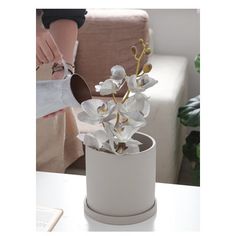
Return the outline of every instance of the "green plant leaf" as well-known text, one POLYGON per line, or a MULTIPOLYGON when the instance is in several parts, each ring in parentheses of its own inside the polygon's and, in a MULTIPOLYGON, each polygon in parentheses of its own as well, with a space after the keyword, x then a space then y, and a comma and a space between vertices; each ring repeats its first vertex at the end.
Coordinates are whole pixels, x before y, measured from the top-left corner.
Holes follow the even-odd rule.
POLYGON ((197 164, 197 163, 201 163, 198 161, 200 160, 197 155, 197 149, 200 142, 200 132, 198 131, 192 131, 186 138, 186 142, 183 146, 182 150, 183 150, 184 157, 188 159, 188 160, 197 164))
POLYGON ((190 133, 186 138, 186 143, 190 144, 194 144, 198 145, 200 142, 200 132, 198 131, 191 131, 190 133))
POLYGON ((193 180, 193 184, 196 186, 200 186, 200 168, 200 167, 193 170, 193 174, 192 178, 193 180))
POLYGON ((199 73, 200 73, 200 54, 198 54, 195 59, 194 62, 196 71, 199 73))
POLYGON ((180 119, 180 121, 183 125, 191 127, 199 127, 200 125, 200 97, 199 95, 195 97, 190 99, 185 106, 180 107, 178 111, 178 116, 180 119))
POLYGON ((196 147, 196 156, 199 160, 200 158, 200 142, 196 147))

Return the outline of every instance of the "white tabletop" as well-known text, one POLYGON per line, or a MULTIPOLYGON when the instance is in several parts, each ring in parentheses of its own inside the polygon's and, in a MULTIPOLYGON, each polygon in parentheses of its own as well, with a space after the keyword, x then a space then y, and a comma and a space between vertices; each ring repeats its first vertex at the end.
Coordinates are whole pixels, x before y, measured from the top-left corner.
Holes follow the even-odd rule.
POLYGON ((200 188, 196 187, 170 184, 156 183, 156 189, 157 211, 156 215, 141 223, 130 225, 121 226, 119 225, 110 225, 97 222, 84 215, 84 201, 86 194, 86 180, 85 176, 66 174, 62 174, 42 172, 37 172, 37 205, 55 208, 62 208, 64 212, 62 217, 53 230, 54 231, 66 232, 79 231, 198 231, 200 227, 200 188))

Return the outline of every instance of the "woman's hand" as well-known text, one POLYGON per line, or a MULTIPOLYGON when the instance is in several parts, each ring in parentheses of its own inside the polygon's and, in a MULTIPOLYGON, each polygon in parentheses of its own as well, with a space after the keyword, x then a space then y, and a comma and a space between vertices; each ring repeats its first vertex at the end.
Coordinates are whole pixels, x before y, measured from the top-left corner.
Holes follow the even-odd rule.
POLYGON ((37 66, 39 66, 43 64, 47 64, 47 63, 60 61, 62 57, 61 53, 50 32, 40 26, 37 26, 36 35, 36 62, 37 66))
MULTIPOLYGON (((62 55, 59 49, 50 32, 44 28, 41 24, 41 20, 39 16, 36 19, 36 66, 40 66, 40 65, 49 63, 53 62, 57 62, 62 60, 62 55)), ((55 72, 52 77, 52 79, 63 79, 64 71, 58 71, 60 72, 55 72)), ((45 116, 44 117, 44 118, 48 118, 55 117, 56 114, 63 113, 65 109, 60 110, 52 113, 45 116)))

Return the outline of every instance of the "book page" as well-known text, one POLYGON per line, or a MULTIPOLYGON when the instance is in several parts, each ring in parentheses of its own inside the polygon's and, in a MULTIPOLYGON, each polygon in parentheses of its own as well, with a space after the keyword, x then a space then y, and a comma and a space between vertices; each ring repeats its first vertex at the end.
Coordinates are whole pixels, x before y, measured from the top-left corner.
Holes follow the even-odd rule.
POLYGON ((52 230, 60 218, 63 213, 63 210, 61 209, 45 207, 37 206, 36 219, 36 231, 39 232, 45 232, 52 231, 52 230))

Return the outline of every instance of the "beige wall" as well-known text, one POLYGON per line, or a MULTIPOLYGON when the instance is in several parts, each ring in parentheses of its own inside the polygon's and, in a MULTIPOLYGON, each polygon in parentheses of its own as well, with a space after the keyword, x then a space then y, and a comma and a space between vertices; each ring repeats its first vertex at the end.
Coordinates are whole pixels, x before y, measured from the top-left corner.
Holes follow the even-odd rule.
POLYGON ((176 55, 186 56, 189 62, 188 68, 189 78, 188 84, 189 88, 189 97, 192 97, 200 93, 200 85, 199 74, 195 72, 194 66, 193 64, 194 58, 200 51, 200 12, 195 9, 146 9, 150 17, 150 26, 153 30, 153 34, 154 40, 153 45, 156 53, 163 54, 176 55))

